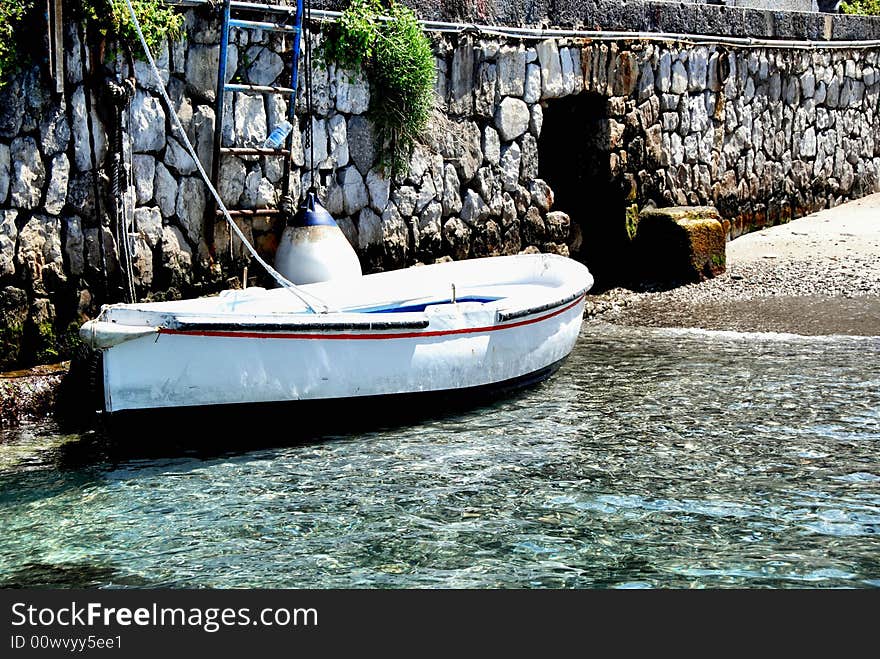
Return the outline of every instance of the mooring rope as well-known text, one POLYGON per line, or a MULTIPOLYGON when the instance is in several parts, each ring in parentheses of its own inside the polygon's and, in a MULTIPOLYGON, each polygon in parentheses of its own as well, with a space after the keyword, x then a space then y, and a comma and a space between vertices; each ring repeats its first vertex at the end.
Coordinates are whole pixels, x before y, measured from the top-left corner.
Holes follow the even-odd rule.
MULTIPOLYGON (((113 100, 114 106, 114 122, 112 128, 113 155, 111 163, 110 186, 112 200, 118 257, 124 287, 125 301, 133 303, 137 301, 134 279, 133 264, 133 255, 127 199, 129 195, 131 179, 129 175, 131 170, 127 163, 123 127, 125 112, 125 106, 129 106, 134 89, 134 80, 127 86, 119 73, 119 80, 111 82, 109 78, 105 81, 105 95, 113 100)), ((121 72, 121 54, 117 53, 117 64, 121 72)))
POLYGON ((105 300, 110 299, 110 285, 104 238, 104 215, 101 202, 96 152, 95 137, 92 114, 91 91, 93 83, 90 53, 86 50, 87 30, 83 28, 77 31, 77 37, 81 34, 80 41, 80 52, 81 74, 85 83, 82 87, 85 105, 89 148, 89 160, 91 168, 92 186, 96 214, 98 223, 97 234, 98 249, 102 267, 104 295, 105 300))
MULTIPOLYGON (((307 111, 306 112, 308 119, 307 124, 307 134, 309 145, 310 160, 309 175, 310 184, 309 188, 309 192, 314 192, 317 196, 317 184, 315 180, 317 169, 314 157, 314 125, 312 94, 312 34, 310 29, 306 39, 305 50, 305 91, 307 111)), ((306 0, 305 5, 305 20, 311 28, 311 0, 306 0)))
MULTIPOLYGON (((158 89, 168 109, 172 119, 172 123, 189 154, 192 158, 202 178, 210 191, 229 226, 231 231, 240 239, 251 255, 267 272, 277 283, 297 297, 312 313, 326 313, 330 311, 329 307, 324 301, 313 295, 302 290, 282 275, 264 260, 246 238, 243 233, 232 219, 218 192, 210 180, 183 127, 175 111, 145 38, 133 7, 130 0, 125 0, 136 31, 148 61, 152 73, 158 83, 158 89)), ((215 130, 222 128, 215 125, 215 130)))

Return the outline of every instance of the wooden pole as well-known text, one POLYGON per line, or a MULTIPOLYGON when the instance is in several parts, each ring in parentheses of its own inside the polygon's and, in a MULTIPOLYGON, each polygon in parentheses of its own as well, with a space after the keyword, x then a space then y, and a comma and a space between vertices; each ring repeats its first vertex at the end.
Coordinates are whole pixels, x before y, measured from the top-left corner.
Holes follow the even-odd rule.
POLYGON ((64 69, 63 12, 63 0, 47 0, 47 10, 49 46, 49 62, 50 72, 55 84, 55 92, 60 95, 64 94, 65 73, 64 69))

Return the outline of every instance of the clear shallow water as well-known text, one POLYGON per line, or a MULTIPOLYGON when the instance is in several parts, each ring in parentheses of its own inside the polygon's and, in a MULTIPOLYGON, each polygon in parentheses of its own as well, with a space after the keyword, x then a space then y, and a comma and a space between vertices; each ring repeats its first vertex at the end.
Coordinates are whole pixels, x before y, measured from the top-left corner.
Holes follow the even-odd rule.
MULTIPOLYGON (((0 586, 341 587, 800 587, 880 587, 880 338, 807 338, 631 328, 586 324, 577 348, 562 370, 545 384, 494 404, 410 425, 248 451, 249 438, 238 439, 238 450, 170 452, 168 457, 139 458, 106 452, 93 436, 65 436, 50 428, 7 432, 0 447, 0 586)), ((254 434, 285 434, 281 420, 273 427, 259 418, 254 434)))

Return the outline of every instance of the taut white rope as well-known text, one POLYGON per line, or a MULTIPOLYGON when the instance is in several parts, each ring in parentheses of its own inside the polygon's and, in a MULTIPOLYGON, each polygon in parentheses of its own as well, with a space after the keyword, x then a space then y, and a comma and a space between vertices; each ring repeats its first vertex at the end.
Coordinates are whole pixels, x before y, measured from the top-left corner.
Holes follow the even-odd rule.
MULTIPOLYGON (((261 265, 278 284, 292 293, 314 313, 326 313, 330 311, 329 306, 317 297, 302 290, 279 273, 263 259, 259 255, 230 216, 226 207, 206 172, 186 134, 165 88, 151 52, 147 44, 135 12, 130 0, 125 0, 135 28, 152 72, 158 83, 158 89, 169 111, 173 125, 195 164, 197 169, 211 193, 228 224, 232 232, 239 238, 255 260, 261 265)), ((295 98, 290 101, 295 103, 295 98)))

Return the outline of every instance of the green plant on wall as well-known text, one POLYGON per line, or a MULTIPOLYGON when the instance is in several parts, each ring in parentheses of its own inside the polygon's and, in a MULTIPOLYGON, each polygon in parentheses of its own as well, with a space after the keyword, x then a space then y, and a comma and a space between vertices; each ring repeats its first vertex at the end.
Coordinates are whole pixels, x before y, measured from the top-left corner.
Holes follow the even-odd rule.
POLYGON ((843 12, 847 14, 876 15, 880 15, 880 0, 853 0, 850 2, 842 2, 840 6, 843 12))
MULTIPOLYGON (((70 19, 76 20, 83 19, 91 32, 100 38, 116 41, 132 51, 135 56, 141 56, 142 52, 125 0, 78 0, 64 5, 70 19)), ((0 0, 0 88, 18 68, 22 48, 20 39, 33 39, 33 31, 25 25, 26 18, 36 4, 36 0, 0 0)), ((160 0, 131 0, 150 49, 157 49, 168 39, 178 38, 183 32, 183 16, 160 0)))
POLYGON ((393 175, 406 170, 411 151, 427 129, 434 105, 435 65, 431 46, 412 10, 391 0, 385 8, 379 0, 353 0, 333 29, 326 47, 326 55, 346 68, 365 70, 371 85, 370 117, 376 129, 382 166, 393 175))
MULTIPOLYGON (((151 51, 157 50, 169 39, 175 39, 182 36, 184 20, 182 15, 177 12, 169 5, 157 0, 131 0, 147 44, 151 51)), ((136 55, 142 55, 142 50, 125 0, 81 0, 100 31, 111 39, 119 39, 133 50, 136 55)))
POLYGON ((24 15, 32 6, 33 2, 18 0, 0 0, 0 88, 6 83, 10 74, 16 69, 18 58, 18 51, 16 39, 24 15))

